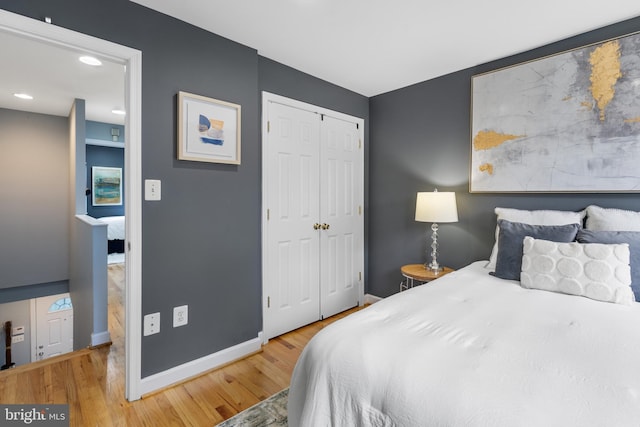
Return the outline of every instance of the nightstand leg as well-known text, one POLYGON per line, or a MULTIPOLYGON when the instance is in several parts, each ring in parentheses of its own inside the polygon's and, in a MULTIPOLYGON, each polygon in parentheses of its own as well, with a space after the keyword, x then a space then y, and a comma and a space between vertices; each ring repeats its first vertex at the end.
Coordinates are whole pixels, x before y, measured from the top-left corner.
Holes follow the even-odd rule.
POLYGON ((414 279, 407 276, 403 276, 403 278, 400 283, 400 292, 414 287, 414 279))

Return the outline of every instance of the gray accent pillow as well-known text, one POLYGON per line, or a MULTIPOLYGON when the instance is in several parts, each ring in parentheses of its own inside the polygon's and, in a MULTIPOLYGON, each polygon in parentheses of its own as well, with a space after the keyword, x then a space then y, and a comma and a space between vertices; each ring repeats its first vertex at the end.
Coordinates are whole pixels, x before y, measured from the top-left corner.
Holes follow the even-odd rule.
POLYGON ((498 220, 499 231, 498 244, 498 251, 494 276, 504 279, 513 280, 520 280, 521 269, 523 253, 523 242, 525 237, 529 236, 535 239, 549 240, 555 242, 573 242, 580 227, 579 223, 573 224, 550 226, 533 225, 503 220, 498 220))
POLYGON ((631 282, 631 287, 634 293, 636 301, 640 302, 640 231, 596 231, 583 229, 578 232, 576 239, 579 243, 593 243, 614 244, 625 243, 629 244, 630 256, 631 282))

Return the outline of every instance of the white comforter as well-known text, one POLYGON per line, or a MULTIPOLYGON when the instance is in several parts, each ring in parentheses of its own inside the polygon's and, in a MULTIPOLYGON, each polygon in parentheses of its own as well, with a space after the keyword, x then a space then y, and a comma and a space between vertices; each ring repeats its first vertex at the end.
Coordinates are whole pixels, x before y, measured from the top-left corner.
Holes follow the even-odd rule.
POLYGON ((103 217, 97 218, 98 220, 108 224, 107 232, 107 236, 108 240, 125 240, 125 216, 111 216, 109 217, 103 217))
POLYGON ((304 349, 292 376, 288 406, 289 426, 460 426, 611 427, 640 426, 640 304, 628 306, 591 300, 587 298, 521 288, 518 282, 502 280, 489 275, 483 267, 486 262, 478 262, 429 284, 395 295, 334 323, 317 334, 304 349))

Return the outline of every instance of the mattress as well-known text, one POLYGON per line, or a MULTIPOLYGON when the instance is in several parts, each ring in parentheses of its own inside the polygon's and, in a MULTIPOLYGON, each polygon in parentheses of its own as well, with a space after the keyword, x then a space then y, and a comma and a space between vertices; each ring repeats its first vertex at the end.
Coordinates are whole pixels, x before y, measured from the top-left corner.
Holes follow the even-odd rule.
POLYGON ((640 303, 629 306, 592 300, 583 297, 522 288, 517 281, 499 279, 488 274, 483 260, 429 283, 392 296, 336 322, 319 332, 304 349, 294 369, 290 387, 288 409, 290 426, 564 426, 640 426, 640 303))

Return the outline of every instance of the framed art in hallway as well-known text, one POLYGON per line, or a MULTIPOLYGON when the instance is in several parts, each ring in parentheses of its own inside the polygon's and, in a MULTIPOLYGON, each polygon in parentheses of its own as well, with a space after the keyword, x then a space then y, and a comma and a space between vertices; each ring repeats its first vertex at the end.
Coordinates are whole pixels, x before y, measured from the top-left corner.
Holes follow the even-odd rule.
POLYGON ((178 95, 178 148, 177 153, 178 159, 183 160, 231 164, 239 165, 241 161, 241 105, 180 91, 178 95))
POLYGON ((123 204, 122 187, 122 168, 114 167, 108 167, 92 166, 92 206, 114 206, 123 204))
POLYGON ((640 78, 640 33, 625 36, 475 76, 472 81, 471 159, 470 192, 640 192, 640 169, 636 168, 640 161, 640 99, 637 95, 640 78))

